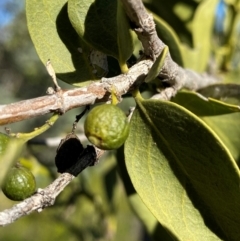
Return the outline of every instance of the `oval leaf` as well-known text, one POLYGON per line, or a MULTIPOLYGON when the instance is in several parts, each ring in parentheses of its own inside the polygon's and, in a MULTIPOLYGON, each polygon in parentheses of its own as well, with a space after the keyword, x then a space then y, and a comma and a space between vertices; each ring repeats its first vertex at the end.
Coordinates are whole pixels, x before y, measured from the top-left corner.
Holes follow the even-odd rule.
POLYGON ((121 7, 116 0, 112 1, 102 0, 93 1, 85 0, 68 0, 68 7, 69 17, 73 26, 77 32, 80 37, 93 47, 102 52, 106 54, 114 57, 119 60, 121 66, 123 62, 127 60, 131 55, 133 51, 132 37, 129 31, 130 27, 128 22, 126 16, 120 8, 121 7))
POLYGON ((102 0, 104 1, 74 0, 69 0, 68 3, 69 4, 68 9, 70 21, 80 37, 82 38, 92 46, 102 52, 112 56, 118 58, 117 32, 117 23, 116 19, 117 13, 117 0, 111 1, 102 0))
POLYGON ((69 21, 67 10, 67 1, 63 0, 51 1, 52 0, 40 1, 36 1, 26 0, 26 11, 28 27, 33 43, 40 58, 45 65, 48 59, 50 59, 58 78, 68 83, 79 85, 78 83, 89 80, 98 78, 94 74, 94 69, 89 61, 90 49, 79 37, 69 21))
POLYGON ((224 239, 235 240, 240 240, 240 234, 238 225, 240 221, 240 205, 239 172, 237 165, 218 137, 198 118, 190 112, 183 108, 173 103, 153 100, 138 100, 138 105, 132 117, 130 135, 126 142, 125 147, 126 163, 129 174, 135 188, 144 202, 157 219, 181 240, 221 240, 213 233, 215 232, 224 239), (205 225, 206 224, 211 227, 212 231, 205 225))

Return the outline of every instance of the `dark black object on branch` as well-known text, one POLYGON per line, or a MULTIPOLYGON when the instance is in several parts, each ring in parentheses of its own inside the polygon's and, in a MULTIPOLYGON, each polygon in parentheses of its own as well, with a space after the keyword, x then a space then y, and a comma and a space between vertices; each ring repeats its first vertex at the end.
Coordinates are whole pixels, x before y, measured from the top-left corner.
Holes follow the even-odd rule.
POLYGON ((84 148, 79 139, 74 133, 70 133, 63 139, 62 139, 57 150, 57 153, 55 159, 55 163, 59 173, 63 173, 66 172, 76 176, 83 170, 87 167, 90 166, 94 165, 97 161, 97 156, 96 151, 94 147, 89 145, 88 144, 86 148, 84 148))

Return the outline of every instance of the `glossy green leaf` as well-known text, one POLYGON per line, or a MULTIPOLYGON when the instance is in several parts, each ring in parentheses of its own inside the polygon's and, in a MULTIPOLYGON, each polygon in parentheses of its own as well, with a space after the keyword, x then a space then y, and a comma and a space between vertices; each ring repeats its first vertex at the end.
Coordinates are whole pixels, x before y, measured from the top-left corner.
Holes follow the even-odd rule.
POLYGON ((198 67, 197 71, 201 72, 205 71, 208 63, 211 50, 211 42, 212 32, 214 20, 214 15, 218 0, 205 0, 200 3, 196 10, 193 21, 192 26, 193 43, 193 47, 199 51, 198 60, 198 67))
POLYGON ((169 48, 171 56, 175 62, 179 64, 180 66, 184 66, 183 60, 182 57, 181 49, 180 45, 180 41, 177 35, 168 23, 158 16, 154 14, 153 15, 156 26, 156 30, 159 37, 169 48))
POLYGON ((93 73, 93 68, 90 63, 89 59, 90 51, 89 47, 81 40, 72 26, 69 20, 67 10, 67 0, 61 0, 54 1, 48 0, 44 1, 42 0, 38 1, 26 0, 26 11, 28 27, 33 43, 40 58, 45 65, 48 59, 50 59, 58 78, 68 83, 72 84, 81 85, 80 82, 96 79, 95 75, 93 73))
POLYGON ((229 104, 223 102, 212 98, 208 98, 203 96, 200 94, 195 92, 185 91, 180 91, 172 100, 172 101, 182 106, 199 116, 211 116, 227 114, 236 112, 240 112, 240 106, 229 104))
POLYGON ((125 155, 127 168, 133 184, 136 190, 145 204, 157 219, 181 240, 220 240, 214 233, 216 233, 225 239, 234 240, 239 240, 240 204, 239 173, 238 167, 230 154, 217 136, 198 118, 184 108, 173 103, 154 100, 137 100, 138 105, 132 117, 130 134, 125 144, 125 155), (211 226, 211 232, 207 225, 211 226))

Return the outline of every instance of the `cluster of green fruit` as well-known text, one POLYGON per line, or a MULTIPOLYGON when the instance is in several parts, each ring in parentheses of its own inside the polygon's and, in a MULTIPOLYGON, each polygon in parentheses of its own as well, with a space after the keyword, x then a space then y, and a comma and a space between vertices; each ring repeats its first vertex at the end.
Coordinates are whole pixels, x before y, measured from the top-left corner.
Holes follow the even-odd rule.
MULTIPOLYGON (((34 193, 36 189, 36 185, 35 178, 29 169, 26 168, 17 163, 15 166, 10 169, 5 178, 1 186, 2 190, 5 195, 5 196, 14 201, 21 201, 27 198, 33 194, 34 193)), ((2 155, 6 149, 7 145, 9 142, 10 138, 6 135, 0 133, 0 155, 2 155)))
MULTIPOLYGON (((123 145, 128 136, 129 132, 129 123, 124 112, 120 108, 115 105, 111 104, 105 104, 94 107, 86 118, 84 125, 85 134, 91 143, 97 147, 101 149, 106 150, 116 149, 123 145)), ((2 190, 5 195, 10 199, 16 201, 20 201, 30 196, 34 193, 36 188, 36 184, 35 179, 32 173, 28 169, 24 167, 17 164, 11 168, 2 184, 2 190)), ((9 141, 9 136, 0 133, 0 155, 3 154, 9 141)), ((64 149, 61 153, 64 151, 64 162, 66 159, 65 154, 69 152, 69 148, 73 149, 68 146, 67 150, 64 149)), ((63 172, 62 167, 62 162, 56 162, 57 167, 61 169, 60 171, 63 172)), ((77 158, 73 158, 73 161, 77 160, 77 158)), ((78 147, 76 151, 80 151, 78 147)), ((83 146, 79 144, 77 145, 83 146)))

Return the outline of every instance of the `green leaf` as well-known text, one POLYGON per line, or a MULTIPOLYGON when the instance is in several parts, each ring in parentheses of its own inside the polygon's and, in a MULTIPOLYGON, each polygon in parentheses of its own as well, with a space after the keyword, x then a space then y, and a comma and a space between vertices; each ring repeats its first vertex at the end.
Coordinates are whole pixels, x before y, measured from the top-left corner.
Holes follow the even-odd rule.
POLYGON ((239 171, 235 162, 219 138, 198 118, 190 112, 183 108, 173 103, 154 100, 141 100, 137 99, 138 106, 134 112, 131 122, 130 134, 125 144, 125 155, 127 168, 133 184, 136 190, 145 204, 162 225, 166 227, 181 240, 221 240, 213 233, 215 232, 226 240, 239 240, 240 236, 239 229, 240 213, 239 171), (207 227, 210 226, 212 231, 207 227))
POLYGON ((240 80, 239 78, 240 72, 240 68, 237 68, 237 69, 224 73, 223 77, 223 81, 224 83, 228 83, 233 84, 231 83, 236 83, 240 84, 240 80))
POLYGON ((209 98, 207 98, 198 93, 189 91, 180 91, 172 100, 172 101, 182 106, 199 116, 211 116, 227 114, 236 112, 240 112, 240 107, 235 105, 225 103, 221 101, 215 99, 209 98))
POLYGON ((26 157, 20 156, 22 157, 18 158, 18 162, 24 167, 30 170, 34 176, 36 181, 36 186, 39 187, 45 187, 50 184, 52 180, 51 175, 49 169, 45 166, 40 163, 35 157, 31 155, 27 155, 26 157))
POLYGON ((121 177, 123 183, 131 206, 134 211, 145 226, 148 233, 151 237, 152 239, 157 241, 161 240, 168 241, 172 241, 172 234, 170 237, 169 231, 164 228, 153 215, 146 206, 141 199, 134 188, 127 171, 124 159, 123 147, 122 147, 117 150, 118 168, 120 172, 119 173, 121 177))
POLYGON ((21 140, 15 138, 11 138, 7 145, 5 151, 4 149, 4 153, 1 153, 0 158, 0 186, 9 170, 17 160, 24 146, 24 142, 21 140))
POLYGON ((106 54, 114 57, 119 60, 121 66, 131 55, 133 51, 133 46, 132 39, 131 35, 129 31, 130 27, 126 17, 117 1, 117 0, 110 1, 104 0, 88 1, 90 0, 68 0, 68 7, 69 17, 73 26, 77 32, 80 37, 94 48, 106 54))
POLYGON ((159 73, 163 66, 165 61, 165 59, 169 51, 169 50, 168 46, 165 46, 165 47, 158 57, 155 61, 153 65, 149 71, 149 72, 146 78, 145 77, 145 82, 147 83, 155 79, 159 74, 159 73))
POLYGON ((80 37, 82 38, 93 47, 102 52, 108 55, 110 55, 118 59, 119 53, 118 54, 117 35, 117 23, 116 19, 117 13, 117 0, 112 1, 102 0, 104 1, 74 0, 68 0, 68 10, 70 21, 80 37))
POLYGON ((231 114, 220 116, 214 116, 204 117, 202 118, 204 122, 206 122, 209 127, 215 132, 216 132, 223 142, 227 147, 238 164, 240 166, 240 136, 240 124, 239 126, 240 120, 240 113, 233 113, 235 114, 231 114))
POLYGON ((184 66, 184 61, 183 63, 181 48, 180 41, 178 37, 170 25, 161 18, 153 13, 152 12, 156 26, 156 30, 159 37, 169 48, 171 56, 175 62, 179 64, 180 66, 184 66))
POLYGON ((201 72, 205 71, 208 63, 211 50, 211 43, 214 15, 215 10, 218 0, 202 0, 198 5, 194 13, 194 17, 191 24, 193 44, 193 46, 184 44, 183 42, 180 46, 184 65, 185 68, 189 68, 196 71, 201 72))
POLYGON ((95 75, 93 73, 93 68, 89 62, 90 49, 79 37, 69 21, 67 10, 67 0, 61 0, 53 1, 49 0, 43 1, 42 0, 38 1, 26 0, 26 13, 29 32, 37 52, 40 58, 45 65, 48 59, 50 59, 58 78, 68 83, 76 85, 81 85, 79 83, 87 80, 96 79, 95 75))
POLYGON ((199 59, 200 51, 197 49, 190 48, 190 47, 184 44, 182 44, 180 45, 183 61, 185 69, 186 68, 188 68, 197 71, 199 70, 199 59))
POLYGON ((9 135, 5 134, 0 132, 0 159, 2 154, 3 155, 7 147, 9 142, 10 142, 11 139, 10 139, 9 135))
POLYGON ((192 25, 193 45, 194 49, 196 49, 199 51, 198 60, 198 67, 197 71, 201 72, 205 71, 208 63, 211 50, 211 42, 212 32, 214 20, 214 15, 216 7, 218 3, 218 0, 205 0, 200 3, 197 8, 194 17, 192 25))
POLYGON ((121 3, 120 0, 118 0, 117 15, 117 34, 118 46, 119 54, 118 61, 123 73, 126 73, 128 69, 126 63, 126 62, 131 56, 134 50, 133 39, 129 22, 129 19, 128 19, 121 3))
POLYGON ((228 103, 240 105, 240 84, 228 83, 230 84, 216 84, 208 86, 202 89, 198 90, 198 92, 207 97, 211 97, 228 103))
POLYGON ((148 0, 144 0, 145 6, 153 12, 160 17, 173 28, 175 32, 178 36, 181 41, 190 46, 192 46, 192 38, 190 30, 190 25, 191 27, 193 13, 196 8, 198 4, 199 3, 193 2, 195 1, 177 0, 179 1, 173 0, 154 0, 150 1, 148 0))
POLYGON ((166 227, 164 228, 153 215, 149 210, 145 204, 143 202, 137 193, 133 194, 129 196, 129 201, 133 209, 140 219, 144 224, 148 232, 152 239, 157 241, 161 240, 168 241, 178 240, 166 227))

